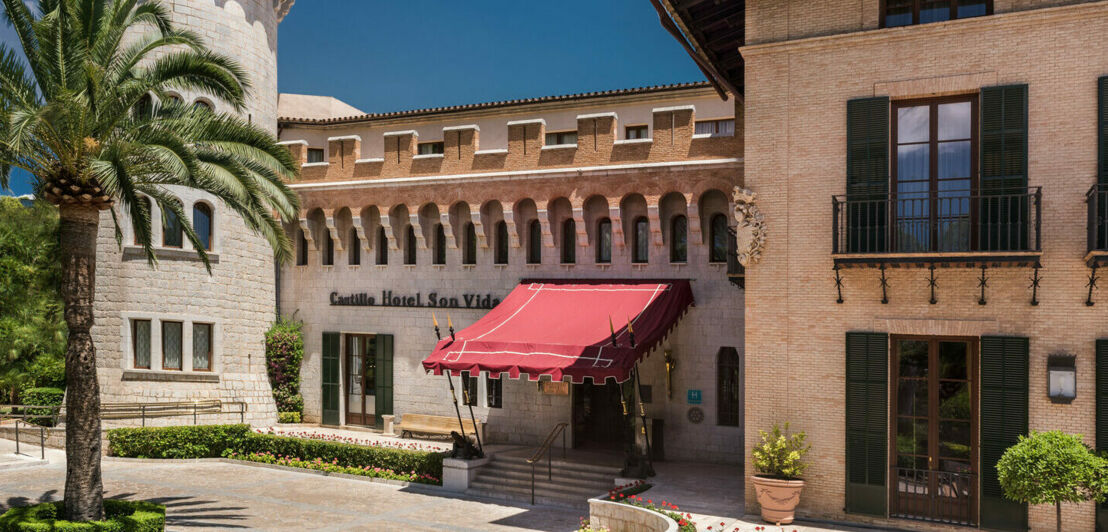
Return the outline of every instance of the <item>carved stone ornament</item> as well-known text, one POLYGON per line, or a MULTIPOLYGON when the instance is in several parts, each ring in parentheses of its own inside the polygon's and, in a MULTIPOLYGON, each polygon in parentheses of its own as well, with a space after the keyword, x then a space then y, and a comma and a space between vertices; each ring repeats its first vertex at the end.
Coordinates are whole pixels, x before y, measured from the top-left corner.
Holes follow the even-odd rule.
POLYGON ((740 264, 746 267, 758 262, 765 244, 766 230, 764 218, 756 204, 756 194, 749 190, 735 186, 733 191, 734 213, 736 224, 737 257, 740 264))

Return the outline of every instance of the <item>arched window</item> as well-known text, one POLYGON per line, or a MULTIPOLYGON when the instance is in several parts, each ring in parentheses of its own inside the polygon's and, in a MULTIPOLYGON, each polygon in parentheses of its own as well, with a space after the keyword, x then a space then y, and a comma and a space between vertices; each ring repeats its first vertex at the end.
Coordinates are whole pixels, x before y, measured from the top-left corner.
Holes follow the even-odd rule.
POLYGON ((562 251, 561 262, 564 264, 574 264, 576 260, 576 233, 575 220, 572 218, 566 218, 562 224, 562 233, 561 237, 562 243, 562 251))
POLYGON ((682 263, 687 262, 687 237, 688 221, 686 215, 678 215, 673 217, 671 222, 670 245, 670 261, 674 263, 682 263))
POLYGON ((417 262, 417 241, 414 226, 408 225, 407 227, 405 243, 405 251, 404 262, 408 265, 415 265, 417 262))
POLYGON ((729 237, 727 219, 725 215, 721 213, 714 214, 710 221, 710 235, 709 239, 710 247, 710 262, 726 262, 728 249, 729 237))
POLYGON ((350 230, 348 253, 348 263, 351 265, 360 265, 360 254, 361 250, 360 239, 358 235, 357 229, 352 227, 350 230))
POLYGON ((199 110, 214 111, 212 104, 204 100, 196 100, 194 103, 194 107, 199 110))
POLYGON ((603 218, 598 222, 597 239, 597 255, 596 262, 603 264, 611 263, 612 255, 612 224, 610 218, 603 218))
POLYGON ((718 400, 717 424, 725 426, 739 426, 741 409, 741 364, 737 350, 733 347, 722 347, 718 354, 717 364, 718 400))
POLYGON ((435 225, 433 264, 442 265, 446 263, 446 237, 443 224, 439 223, 435 225))
POLYGON ((194 203, 193 221, 194 231, 197 235, 198 239, 204 250, 209 251, 212 249, 212 242, 213 216, 211 207, 207 204, 203 203, 194 203))
POLYGON ((183 103, 183 101, 181 97, 175 94, 168 94, 166 99, 166 103, 171 104, 179 105, 183 103))
POLYGON ((388 265, 388 239, 385 228, 383 226, 378 228, 376 239, 376 264, 381 265, 388 265))
POLYGON ((502 220, 496 224, 495 261, 496 264, 508 264, 509 237, 508 228, 506 222, 502 220))
MULTIPOLYGON (((149 198, 145 196, 140 196, 138 201, 142 203, 145 207, 146 212, 151 216, 153 215, 153 211, 151 206, 151 202, 149 198)), ((137 245, 141 245, 142 243, 137 230, 136 229, 135 220, 132 218, 133 243, 137 245)))
POLYGON ((530 221, 528 228, 528 251, 527 260, 528 264, 541 264, 542 237, 541 226, 538 219, 530 221))
POLYGON ((477 239, 475 225, 471 222, 467 222, 465 226, 463 256, 463 264, 470 265, 476 264, 477 244, 477 239))
POLYGON ((327 266, 333 266, 334 262, 334 243, 330 232, 327 228, 323 228, 323 250, 322 265, 327 266))
POLYGON ((647 263, 649 258, 649 237, 650 233, 649 226, 649 220, 645 217, 639 217, 634 222, 633 229, 634 233, 632 263, 647 263))
POLYGON ((142 118, 150 117, 153 113, 153 99, 149 94, 145 94, 140 99, 134 108, 135 116, 142 118))
POLYGON ((174 211, 170 209, 168 205, 164 205, 162 209, 163 211, 163 246, 168 247, 174 247, 178 248, 182 247, 183 237, 183 229, 181 220, 174 211))
POLYGON ((305 234, 302 228, 298 228, 297 231, 298 238, 297 249, 297 265, 308 265, 308 242, 305 234))

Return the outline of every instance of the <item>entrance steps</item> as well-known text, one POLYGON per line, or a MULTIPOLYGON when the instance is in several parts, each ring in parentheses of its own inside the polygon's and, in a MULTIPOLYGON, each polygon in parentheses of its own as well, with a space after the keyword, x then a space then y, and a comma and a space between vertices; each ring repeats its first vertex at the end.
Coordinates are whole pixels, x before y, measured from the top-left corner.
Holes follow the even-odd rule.
MULTIPOLYGON (((601 496, 614 487, 614 481, 619 475, 620 469, 616 467, 577 462, 556 458, 551 461, 551 475, 549 479, 546 458, 535 464, 535 504, 579 507, 585 506, 589 498, 601 496)), ((497 453, 480 471, 467 490, 468 494, 497 499, 530 504, 531 500, 531 465, 526 462, 526 456, 516 456, 497 453)))

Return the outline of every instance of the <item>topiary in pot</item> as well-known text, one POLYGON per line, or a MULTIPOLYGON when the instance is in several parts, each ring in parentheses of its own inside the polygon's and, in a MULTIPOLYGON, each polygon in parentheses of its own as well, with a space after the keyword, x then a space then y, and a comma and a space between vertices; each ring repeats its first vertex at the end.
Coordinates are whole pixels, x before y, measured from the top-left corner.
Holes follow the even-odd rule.
POLYGON ((789 423, 783 427, 776 423, 770 432, 759 430, 760 443, 752 449, 752 463, 757 472, 752 479, 763 520, 777 525, 790 524, 794 519, 795 509, 799 502, 804 483, 801 478, 808 465, 802 460, 811 447, 806 442, 806 435, 803 431, 789 435, 789 423))
POLYGON ((1056 508, 1057 530, 1061 532, 1061 506, 1063 502, 1078 503, 1092 500, 1103 502, 1108 494, 1108 459, 1097 456, 1082 440, 1080 435, 1067 434, 1060 431, 1034 432, 1028 437, 1021 436, 1018 443, 1007 449, 996 465, 999 482, 1007 498, 1019 502, 1033 504, 1054 504, 1056 508))

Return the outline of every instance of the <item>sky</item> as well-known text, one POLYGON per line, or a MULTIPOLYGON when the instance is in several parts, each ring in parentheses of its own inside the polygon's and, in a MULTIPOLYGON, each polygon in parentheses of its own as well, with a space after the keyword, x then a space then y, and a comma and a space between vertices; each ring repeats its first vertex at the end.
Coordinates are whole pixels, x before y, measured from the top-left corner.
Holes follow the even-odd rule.
MULTIPOLYGON (((704 80, 700 72, 679 43, 663 29, 649 0, 561 0, 544 2, 529 0, 411 0, 399 2, 360 0, 298 0, 278 30, 278 83, 280 92, 334 96, 366 112, 381 112, 704 80)), ((13 175, 10 193, 23 194, 30 191, 26 176, 13 175)), ((18 47, 10 28, 0 24, 0 42, 18 47)))

